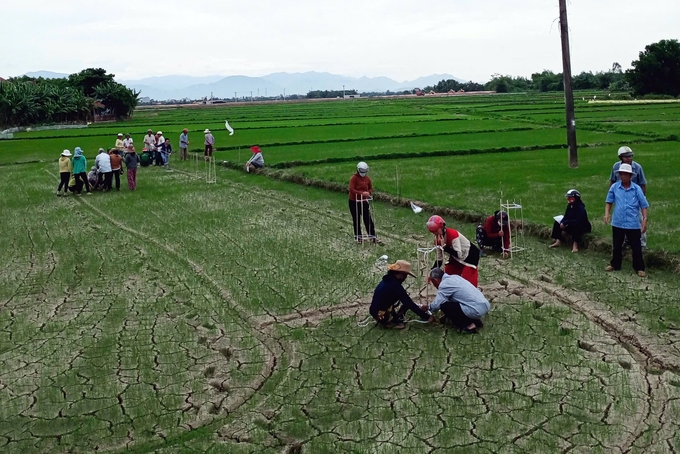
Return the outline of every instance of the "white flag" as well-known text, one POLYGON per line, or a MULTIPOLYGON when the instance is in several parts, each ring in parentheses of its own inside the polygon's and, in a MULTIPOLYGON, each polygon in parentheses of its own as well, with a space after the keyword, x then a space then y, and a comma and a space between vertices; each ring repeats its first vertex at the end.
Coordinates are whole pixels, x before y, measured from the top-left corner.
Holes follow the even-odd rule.
POLYGON ((234 132, 233 128, 229 125, 228 121, 225 121, 225 125, 226 129, 230 132, 230 135, 233 135, 234 133, 234 132))
POLYGON ((412 202, 410 202, 411 207, 414 212, 414 213, 418 214, 419 213, 423 210, 422 208, 416 205, 412 202))

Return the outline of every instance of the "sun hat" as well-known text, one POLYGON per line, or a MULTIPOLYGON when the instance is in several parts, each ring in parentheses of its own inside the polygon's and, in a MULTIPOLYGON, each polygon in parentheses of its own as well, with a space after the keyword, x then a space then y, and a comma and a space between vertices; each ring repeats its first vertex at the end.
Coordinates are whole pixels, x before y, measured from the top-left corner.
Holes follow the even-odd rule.
POLYGON ((157 135, 161 135, 164 134, 160 131, 159 131, 155 134, 157 135))
POLYGON ((253 153, 261 153, 261 149, 256 145, 251 147, 250 148, 252 152, 253 153))
POLYGON ((148 129, 147 132, 148 134, 149 132, 153 133, 153 130, 152 129, 148 129))
POLYGON ((391 271, 404 272, 412 276, 412 277, 416 277, 411 271, 411 265, 408 261, 402 260, 397 260, 396 262, 387 266, 387 269, 391 271))
POLYGON ((188 130, 189 129, 185 128, 184 127, 183 132, 187 133, 185 132, 188 132, 188 130))
POLYGON ((65 149, 61 154, 63 156, 71 156, 71 154, 69 150, 65 149))
POLYGON ((634 174, 634 173, 630 164, 621 164, 617 172, 622 172, 627 173, 634 174))
POLYGON ((209 129, 205 129, 204 132, 204 133, 208 134, 206 133, 210 133, 210 130, 209 129))
POLYGON ((96 170, 96 166, 92 166, 91 168, 91 172, 92 171, 96 170))
POLYGON ((117 136, 119 137, 123 137, 123 134, 122 133, 118 133, 117 136))
POLYGON ((130 133, 126 133, 125 135, 126 137, 130 137, 130 133))
POLYGON ((621 157, 630 157, 634 156, 634 154, 631 148, 627 146, 623 146, 618 149, 618 156, 621 157))

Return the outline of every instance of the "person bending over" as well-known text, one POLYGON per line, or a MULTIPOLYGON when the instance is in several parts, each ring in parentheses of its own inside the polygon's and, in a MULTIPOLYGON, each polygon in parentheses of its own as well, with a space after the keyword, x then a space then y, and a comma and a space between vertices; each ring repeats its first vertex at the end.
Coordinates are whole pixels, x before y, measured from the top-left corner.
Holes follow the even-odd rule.
POLYGON ((423 321, 433 322, 434 318, 414 303, 402 285, 409 275, 415 277, 411 272, 411 267, 410 263, 404 260, 398 260, 394 263, 387 266, 388 271, 375 290, 369 311, 371 316, 375 319, 378 324, 385 327, 393 326, 397 329, 404 329, 404 315, 409 309, 418 315, 423 321))
MULTIPOLYGON (((426 224, 429 231, 435 235, 434 246, 441 246, 444 252, 449 253, 449 260, 444 269, 446 274, 461 276, 476 287, 478 284, 478 266, 480 253, 478 248, 473 244, 461 233, 454 229, 446 228, 444 219, 437 215, 433 215, 426 224)), ((433 267, 434 268, 440 268, 443 262, 438 258, 433 267)))
POLYGON ((435 268, 430 271, 429 280, 438 290, 437 294, 433 302, 428 305, 421 306, 421 310, 433 313, 440 309, 444 314, 443 323, 448 319, 459 331, 469 333, 477 333, 483 326, 482 318, 490 311, 490 304, 479 289, 460 276, 446 274, 439 268, 435 268))

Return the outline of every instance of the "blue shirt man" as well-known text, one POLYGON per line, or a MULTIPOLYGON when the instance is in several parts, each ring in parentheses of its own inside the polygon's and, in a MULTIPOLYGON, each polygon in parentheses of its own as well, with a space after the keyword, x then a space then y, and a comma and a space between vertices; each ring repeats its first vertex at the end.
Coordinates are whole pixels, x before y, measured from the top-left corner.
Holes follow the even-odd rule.
POLYGON ((634 175, 630 164, 622 163, 618 170, 620 180, 610 186, 606 199, 604 222, 608 223, 611 218, 613 239, 612 243, 612 259, 605 269, 607 271, 617 271, 621 269, 622 261, 622 250, 624 241, 627 240, 631 248, 634 269, 640 277, 645 277, 645 266, 642 253, 641 235, 647 230, 647 218, 649 204, 640 186, 631 181, 634 175), (642 221, 638 218, 641 210, 642 216, 642 221), (609 217, 613 206, 613 216, 609 217))

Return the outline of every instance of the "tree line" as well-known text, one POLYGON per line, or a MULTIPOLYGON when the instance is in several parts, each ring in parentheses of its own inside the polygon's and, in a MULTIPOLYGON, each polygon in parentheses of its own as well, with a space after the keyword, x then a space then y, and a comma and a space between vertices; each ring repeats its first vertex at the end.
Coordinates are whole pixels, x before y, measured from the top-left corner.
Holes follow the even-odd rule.
POLYGON ((0 126, 29 126, 37 124, 82 122, 93 119, 95 115, 109 115, 117 119, 128 118, 133 112, 138 102, 139 93, 114 81, 115 75, 106 73, 103 68, 89 68, 64 78, 47 79, 24 76, 0 81, 0 126))
MULTIPOLYGON (((638 60, 632 61, 632 68, 624 72, 620 64, 615 62, 609 70, 595 73, 583 72, 572 77, 572 85, 575 90, 605 90, 629 93, 633 96, 641 96, 652 95, 664 97, 676 97, 680 95, 680 43, 676 40, 662 40, 645 47, 645 51, 640 51, 638 60)), ((564 91, 563 74, 545 70, 539 73, 532 74, 530 78, 494 74, 489 82, 483 85, 472 82, 461 83, 454 80, 443 80, 433 86, 425 87, 424 91, 442 93, 452 90, 476 91, 485 90, 501 93, 534 91, 539 92, 564 91)))

